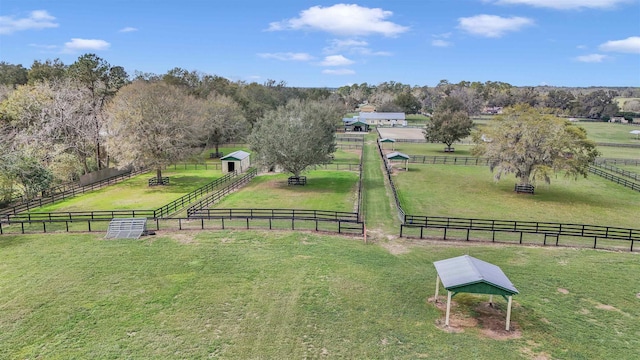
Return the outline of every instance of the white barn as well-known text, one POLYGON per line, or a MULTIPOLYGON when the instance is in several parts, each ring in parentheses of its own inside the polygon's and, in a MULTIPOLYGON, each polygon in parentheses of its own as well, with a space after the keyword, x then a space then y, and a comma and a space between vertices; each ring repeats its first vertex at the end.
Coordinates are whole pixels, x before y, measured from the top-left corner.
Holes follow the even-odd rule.
POLYGON ((250 166, 250 153, 240 150, 239 150, 221 158, 222 164, 222 174, 235 172, 241 173, 247 170, 250 166))
POLYGON ((366 123, 370 125, 389 126, 406 126, 406 120, 405 113, 379 112, 359 112, 359 120, 366 123))

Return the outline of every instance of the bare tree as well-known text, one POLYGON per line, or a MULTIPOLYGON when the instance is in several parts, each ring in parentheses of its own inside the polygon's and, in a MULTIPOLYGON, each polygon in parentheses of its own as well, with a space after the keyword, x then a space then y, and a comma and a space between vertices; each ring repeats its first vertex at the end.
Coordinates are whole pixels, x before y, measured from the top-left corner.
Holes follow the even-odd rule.
POLYGON ((203 115, 202 102, 187 94, 185 90, 162 82, 149 83, 144 81, 137 81, 120 89, 108 108, 107 143, 110 154, 117 162, 119 168, 130 167, 155 169, 160 184, 162 176, 162 168, 173 163, 186 159, 193 154, 199 144, 199 140, 203 115))

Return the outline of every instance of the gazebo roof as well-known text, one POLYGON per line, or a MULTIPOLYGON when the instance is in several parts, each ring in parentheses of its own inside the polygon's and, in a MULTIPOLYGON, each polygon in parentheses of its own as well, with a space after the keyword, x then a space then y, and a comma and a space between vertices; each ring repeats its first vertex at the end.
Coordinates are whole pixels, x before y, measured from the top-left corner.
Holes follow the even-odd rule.
POLYGON ((384 143, 389 142, 393 143, 397 141, 396 140, 391 138, 383 138, 379 141, 384 143))
POLYGON ((434 262, 434 265, 441 280, 446 289, 455 293, 464 292, 469 293, 492 294, 507 296, 518 294, 518 291, 499 267, 467 255, 457 257, 434 262))
POLYGON ((386 154, 387 159, 392 160, 406 160, 410 159, 410 156, 400 152, 391 152, 393 153, 386 154))
POLYGON ((225 156, 220 159, 222 160, 226 160, 239 161, 244 159, 250 156, 250 153, 240 150, 239 150, 225 156))

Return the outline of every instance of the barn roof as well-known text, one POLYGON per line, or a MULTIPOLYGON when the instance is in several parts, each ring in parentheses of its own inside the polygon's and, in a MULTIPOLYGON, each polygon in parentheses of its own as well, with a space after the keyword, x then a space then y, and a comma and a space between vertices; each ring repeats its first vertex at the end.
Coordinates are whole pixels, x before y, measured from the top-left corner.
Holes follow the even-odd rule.
POLYGON ((244 159, 250 156, 250 153, 240 150, 239 150, 225 156, 220 159, 223 160, 228 160, 239 161, 244 159))
POLYGON ((361 112, 360 111, 359 116, 361 120, 371 119, 386 120, 405 120, 405 113, 382 112, 361 112))
POLYGON ((410 159, 410 156, 400 152, 391 152, 393 153, 386 154, 387 159, 392 160, 406 160, 410 159))
POLYGON ((483 261, 467 255, 457 257, 434 262, 438 274, 443 284, 448 291, 489 294, 494 294, 506 296, 520 293, 518 291, 498 266, 483 261))

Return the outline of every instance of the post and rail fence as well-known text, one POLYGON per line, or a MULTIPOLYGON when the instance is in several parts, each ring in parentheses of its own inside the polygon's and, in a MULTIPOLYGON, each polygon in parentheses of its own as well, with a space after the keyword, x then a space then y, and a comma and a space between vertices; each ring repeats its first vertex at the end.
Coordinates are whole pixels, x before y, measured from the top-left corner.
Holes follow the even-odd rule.
POLYGON ((406 215, 400 230, 400 237, 406 236, 405 229, 412 228, 420 228, 419 239, 423 238, 424 229, 444 229, 443 239, 447 239, 447 230, 461 230, 466 231, 466 241, 470 240, 470 231, 492 232, 492 242, 495 242, 495 234, 501 232, 520 233, 519 244, 523 243, 523 234, 537 234, 544 235, 544 245, 548 244, 546 239, 550 237, 555 239, 555 245, 558 246, 560 237, 565 236, 587 238, 593 239, 593 248, 597 248, 597 243, 599 239, 603 240, 628 241, 631 251, 633 251, 635 241, 640 241, 640 229, 621 228, 617 227, 594 225, 541 222, 486 219, 457 218, 429 216, 406 215))

